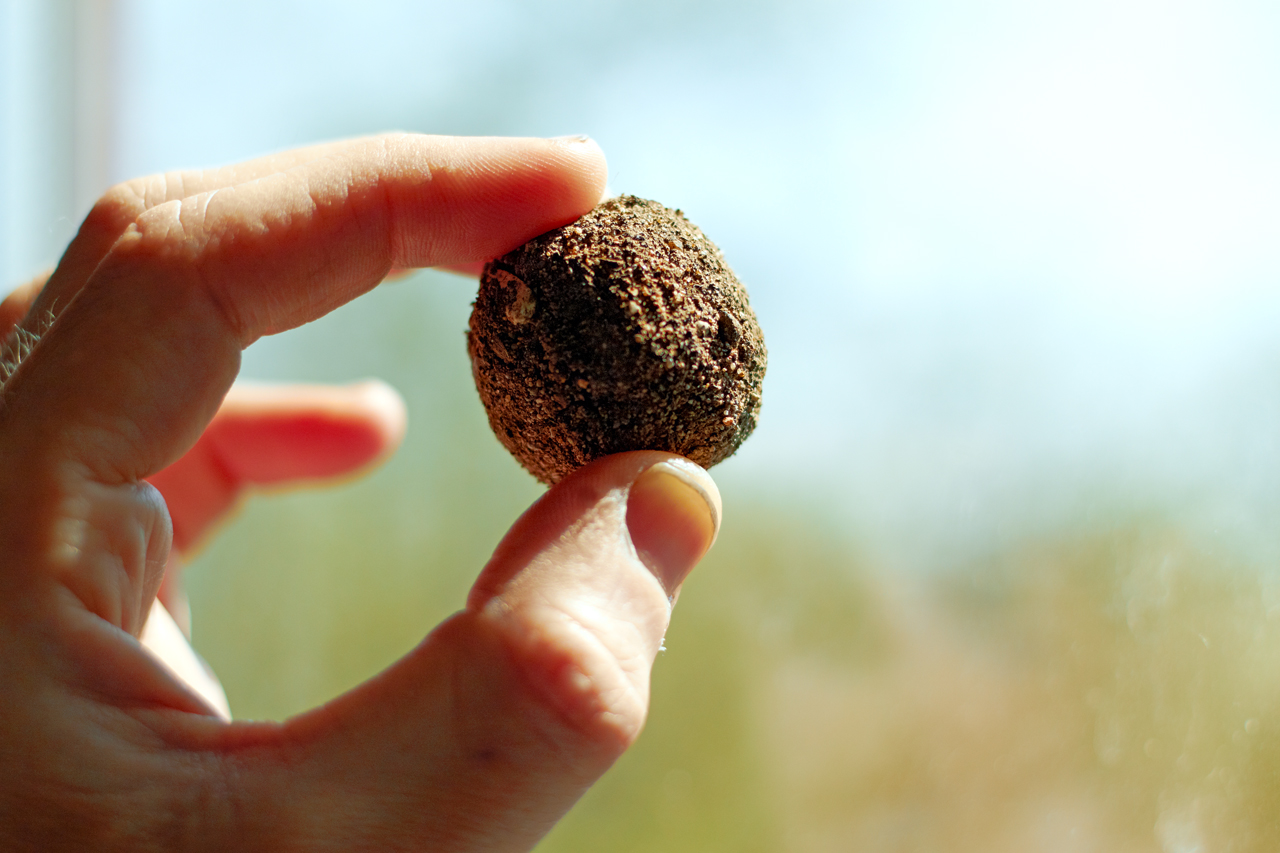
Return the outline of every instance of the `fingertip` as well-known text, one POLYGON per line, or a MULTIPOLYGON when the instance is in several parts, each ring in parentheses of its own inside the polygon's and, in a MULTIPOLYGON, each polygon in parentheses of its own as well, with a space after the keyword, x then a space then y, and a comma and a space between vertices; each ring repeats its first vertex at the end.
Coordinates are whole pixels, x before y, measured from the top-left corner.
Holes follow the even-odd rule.
MULTIPOLYGON (((515 170, 502 178, 511 206, 503 213, 509 226, 524 218, 527 222, 527 231, 519 243, 550 230, 573 222, 597 206, 603 198, 608 178, 607 160, 598 143, 586 135, 545 139, 511 139, 497 141, 498 148, 515 170)), ((506 251, 515 246, 506 246, 501 251, 506 251)))
POLYGON ((713 544, 720 526, 722 503, 715 483, 704 469, 682 456, 658 451, 634 451, 605 457, 581 467, 553 486, 517 520, 495 551, 472 590, 467 607, 477 609, 505 591, 525 569, 546 552, 571 545, 574 540, 591 545, 584 537, 601 532, 587 524, 585 520, 605 513, 619 528, 608 535, 625 539, 630 555, 658 580, 670 599, 682 579, 713 544), (661 569, 655 569, 655 559, 664 561, 661 569))
POLYGON ((386 459, 399 446, 407 427, 406 405, 397 391, 383 381, 369 379, 342 386, 237 383, 206 433, 204 440, 210 441, 224 470, 234 475, 237 483, 267 485, 354 475, 386 459))
MULTIPOLYGON (((584 135, 544 139, 499 140, 508 156, 521 150, 510 146, 531 146, 518 155, 521 167, 536 179, 520 190, 516 181, 512 183, 513 196, 499 212, 506 224, 490 231, 505 231, 523 216, 530 216, 535 224, 519 233, 522 242, 550 229, 568 224, 590 211, 607 197, 608 166, 603 151, 595 141, 584 135)), ((507 241, 493 251, 482 252, 483 256, 442 263, 432 268, 472 278, 480 278, 488 261, 520 244, 507 241)))
POLYGON ((447 137, 401 134, 381 138, 370 143, 386 151, 387 171, 395 176, 384 197, 391 202, 395 232, 393 266, 446 266, 471 265, 494 258, 542 233, 576 220, 599 204, 607 181, 607 162, 598 144, 588 138, 484 137, 447 137))
POLYGON ((600 145, 588 135, 572 135, 554 138, 549 141, 563 152, 567 165, 578 173, 581 202, 584 207, 583 213, 599 204, 605 197, 608 179, 608 170, 607 159, 600 145))
POLYGON ((718 533, 722 507, 718 489, 705 470, 685 458, 675 458, 660 462, 645 470, 631 485, 627 498, 626 524, 634 547, 641 560, 660 582, 673 600, 683 580, 711 547, 718 533))

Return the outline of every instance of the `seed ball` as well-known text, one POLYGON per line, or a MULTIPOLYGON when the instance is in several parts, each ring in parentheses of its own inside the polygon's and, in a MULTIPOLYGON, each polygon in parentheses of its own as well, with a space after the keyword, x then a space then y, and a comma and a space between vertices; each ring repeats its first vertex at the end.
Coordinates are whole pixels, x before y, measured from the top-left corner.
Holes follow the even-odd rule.
POLYGON ((709 467, 732 455, 757 425, 766 363, 764 339, 744 289, 716 246, 680 212, 641 198, 623 196, 606 201, 574 223, 545 233, 486 265, 470 321, 468 347, 477 388, 496 436, 524 467, 542 482, 553 484, 573 470, 603 455, 648 448, 672 452, 709 467))

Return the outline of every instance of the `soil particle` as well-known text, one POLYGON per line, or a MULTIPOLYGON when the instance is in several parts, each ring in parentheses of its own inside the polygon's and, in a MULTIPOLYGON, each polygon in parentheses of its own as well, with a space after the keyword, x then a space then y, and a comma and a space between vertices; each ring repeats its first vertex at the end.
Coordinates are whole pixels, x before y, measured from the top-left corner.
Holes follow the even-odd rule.
POLYGON ((539 480, 553 484, 574 469, 601 456, 629 450, 654 449, 679 453, 707 468, 731 456, 756 426, 767 359, 763 336, 744 289, 715 246, 680 211, 629 195, 606 201, 573 224, 545 233, 486 266, 470 322, 468 346, 478 390, 498 440, 539 480))

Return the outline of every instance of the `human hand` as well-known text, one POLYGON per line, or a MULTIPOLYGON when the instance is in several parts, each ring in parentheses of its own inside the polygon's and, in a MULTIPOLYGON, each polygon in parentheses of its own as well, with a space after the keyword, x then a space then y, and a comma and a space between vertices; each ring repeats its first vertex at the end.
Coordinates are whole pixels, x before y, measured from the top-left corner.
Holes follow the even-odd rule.
POLYGON ((560 482, 518 520, 479 577, 465 607, 385 672, 322 707, 282 723, 227 722, 199 685, 187 685, 140 643, 172 549, 190 548, 252 482, 324 476, 364 466, 393 447, 404 424, 398 402, 385 388, 294 389, 274 404, 252 389, 228 394, 243 349, 257 338, 308 322, 375 285, 391 267, 473 264, 582 214, 598 200, 604 183, 604 160, 593 143, 395 136, 306 149, 228 168, 138 181, 114 190, 94 209, 48 283, 0 306, 0 331, 34 299, 22 327, 44 335, 0 391, 0 845, 16 850, 524 850, 531 847, 638 734, 647 707, 648 673, 670 616, 669 598, 714 537, 720 512, 714 485, 700 468, 669 454, 639 452, 602 459, 560 482), (325 426, 289 459, 268 450, 306 419, 325 426))

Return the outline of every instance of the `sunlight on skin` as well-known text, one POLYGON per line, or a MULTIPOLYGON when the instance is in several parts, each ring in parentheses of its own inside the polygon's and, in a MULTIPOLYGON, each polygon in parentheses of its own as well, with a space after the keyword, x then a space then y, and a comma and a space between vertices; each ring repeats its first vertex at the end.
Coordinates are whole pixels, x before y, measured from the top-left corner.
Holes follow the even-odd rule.
POLYGON ((0 797, 0 836, 5 844, 51 849, 337 849, 528 850, 637 737, 647 713, 650 674, 680 585, 714 540, 721 516, 718 491, 704 470, 671 454, 643 451, 602 458, 567 476, 520 517, 484 569, 466 606, 385 671, 324 705, 280 723, 229 723, 226 702, 156 598, 172 551, 192 548, 253 486, 351 474, 389 454, 405 431, 404 404, 385 385, 232 389, 242 349, 261 337, 305 324, 374 287, 392 267, 472 262, 580 215, 598 201, 604 185, 604 157, 590 140, 459 139, 398 134, 307 149, 225 169, 141 180, 112 190, 95 208, 16 331, 41 335, 0 390, 0 466, 10 474, 0 492, 1 668, 7 691, 0 797), (48 314, 49 328, 27 326, 48 314))

